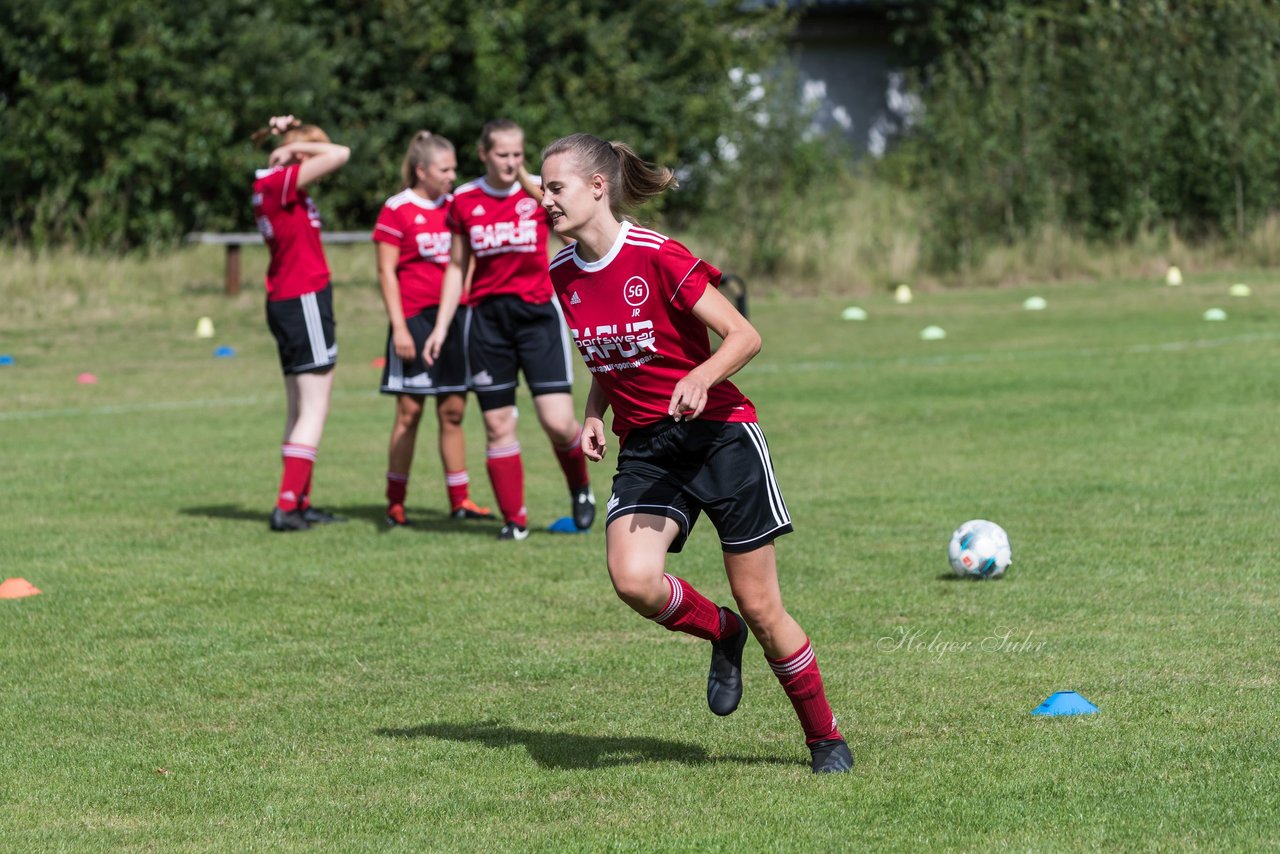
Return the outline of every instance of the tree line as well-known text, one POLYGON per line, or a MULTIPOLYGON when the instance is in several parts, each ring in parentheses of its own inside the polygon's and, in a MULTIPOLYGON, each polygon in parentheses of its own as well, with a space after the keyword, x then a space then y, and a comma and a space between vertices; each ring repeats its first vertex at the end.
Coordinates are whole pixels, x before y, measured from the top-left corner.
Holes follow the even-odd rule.
MULTIPOLYGON (((381 200, 398 188, 398 162, 411 133, 425 127, 455 141, 465 177, 479 172, 471 144, 484 120, 503 115, 524 125, 531 149, 564 133, 585 130, 629 141, 647 157, 678 169, 683 189, 665 200, 668 216, 726 215, 752 233, 756 266, 767 269, 785 235, 787 206, 826 186, 847 161, 824 138, 813 134, 785 67, 786 41, 795 20, 784 3, 727 3, 714 0, 561 0, 474 0, 465 4, 435 0, 117 0, 9 0, 0 6, 0 239, 37 248, 64 243, 114 250, 170 244, 187 231, 251 228, 246 189, 253 169, 266 159, 248 140, 269 114, 289 112, 320 125, 353 150, 352 163, 323 187, 323 210, 333 227, 365 228, 381 200)), ((1147 230, 1176 229, 1180 235, 1243 237, 1270 213, 1280 190, 1280 160, 1271 154, 1280 129, 1280 5, 1272 0, 1046 0, 936 0, 888 4, 902 58, 922 106, 907 133, 880 163, 858 166, 918 197, 926 223, 924 245, 931 267, 960 270, 997 242, 1016 242, 1049 225, 1117 242, 1147 230)))

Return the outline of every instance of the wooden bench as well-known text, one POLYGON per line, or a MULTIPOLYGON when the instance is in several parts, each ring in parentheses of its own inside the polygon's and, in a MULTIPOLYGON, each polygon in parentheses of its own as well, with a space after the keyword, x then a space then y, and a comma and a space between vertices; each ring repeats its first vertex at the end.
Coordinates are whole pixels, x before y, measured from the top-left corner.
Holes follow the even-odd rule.
MULTIPOLYGON (((196 232, 185 236, 185 243, 212 245, 222 245, 226 247, 225 279, 225 294, 232 297, 240 292, 240 246, 245 245, 262 245, 263 239, 259 232, 222 233, 218 232, 196 232)), ((322 231, 321 238, 323 243, 341 244, 364 243, 371 242, 371 231, 322 231)))
MULTIPOLYGON (((185 242, 194 244, 221 245, 226 246, 225 281, 225 293, 229 296, 238 295, 240 288, 240 247, 245 244, 258 245, 264 242, 259 232, 222 233, 218 232, 197 232, 186 235, 185 242)), ((733 301, 738 309, 744 316, 748 316, 748 303, 746 282, 740 277, 732 273, 725 273, 721 291, 733 301)), ((345 244, 371 242, 371 231, 321 231, 322 243, 345 244)))

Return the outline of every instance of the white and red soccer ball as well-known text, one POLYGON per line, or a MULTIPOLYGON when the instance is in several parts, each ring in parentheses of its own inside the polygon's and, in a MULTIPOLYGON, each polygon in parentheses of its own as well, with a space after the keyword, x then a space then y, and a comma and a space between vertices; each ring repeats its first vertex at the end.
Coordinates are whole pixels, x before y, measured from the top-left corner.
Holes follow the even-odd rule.
POLYGON ((1001 576, 1010 565, 1012 556, 1008 535, 1002 527, 992 522, 978 519, 966 522, 953 533, 948 548, 948 557, 952 568, 959 576, 986 579, 1001 576))

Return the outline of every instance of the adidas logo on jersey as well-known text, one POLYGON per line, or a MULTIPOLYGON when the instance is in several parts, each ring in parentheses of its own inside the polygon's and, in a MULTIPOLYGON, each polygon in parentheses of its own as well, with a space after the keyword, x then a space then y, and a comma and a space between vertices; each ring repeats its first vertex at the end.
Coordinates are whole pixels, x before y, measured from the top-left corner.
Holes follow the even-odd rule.
POLYGON ((480 386, 493 385, 493 380, 490 374, 486 371, 481 371, 473 375, 472 380, 473 385, 480 386))
POLYGON ((485 214, 485 210, 482 205, 478 205, 472 210, 471 215, 474 216, 482 216, 485 214))
POLYGON ((424 216, 420 214, 415 216, 414 223, 418 225, 425 224, 426 220, 424 216))
POLYGON ((581 300, 578 293, 575 291, 572 295, 570 301, 569 301, 571 305, 577 305, 581 303, 581 300))

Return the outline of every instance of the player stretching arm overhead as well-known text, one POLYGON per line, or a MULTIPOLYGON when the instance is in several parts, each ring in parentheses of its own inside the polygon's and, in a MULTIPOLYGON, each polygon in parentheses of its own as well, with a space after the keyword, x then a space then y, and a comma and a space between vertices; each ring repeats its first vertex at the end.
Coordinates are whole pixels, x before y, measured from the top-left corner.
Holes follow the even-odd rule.
POLYGON ((301 124, 292 116, 272 116, 267 127, 254 134, 255 142, 276 135, 281 143, 271 152, 267 169, 258 170, 253 185, 253 208, 256 221, 271 254, 266 277, 268 326, 276 339, 286 390, 286 416, 282 447, 283 471, 276 504, 270 516, 272 531, 306 531, 311 525, 345 520, 310 506, 313 467, 328 412, 337 354, 330 275, 320 239, 321 218, 305 187, 344 166, 351 154, 347 147, 331 143, 324 131, 315 125, 301 124))
POLYGON ((487 519, 491 514, 487 509, 476 506, 469 498, 463 423, 467 385, 461 316, 455 312, 456 298, 441 308, 443 275, 449 259, 452 236, 446 223, 456 171, 456 155, 453 145, 443 137, 424 130, 414 135, 402 165, 403 190, 386 200, 374 230, 379 280, 389 321, 386 360, 381 382, 381 392, 396 395, 396 416, 390 440, 388 469, 386 474, 387 524, 394 527, 409 524, 404 512, 407 487, 425 397, 434 395, 439 431, 439 445, 451 515, 459 519, 487 519), (434 352, 425 352, 426 343, 437 326, 449 332, 434 352))
POLYGON ((607 565, 617 595, 633 609, 667 628, 712 642, 707 701, 714 714, 729 715, 742 697, 741 659, 748 632, 754 635, 799 717, 815 773, 847 772, 853 758, 832 714, 810 640, 782 605, 773 540, 793 530, 753 403, 728 380, 758 352, 761 338, 748 321, 717 290, 721 273, 674 240, 620 218, 628 209, 676 184, 671 172, 641 161, 628 146, 582 133, 554 141, 542 154, 543 207, 556 234, 576 240, 551 261, 551 279, 575 341, 592 377, 583 424, 583 450, 590 460, 602 460, 608 447, 603 419, 609 407, 621 446, 606 519, 607 565), (730 589, 742 616, 707 599, 684 580, 665 572, 666 554, 680 552, 700 512, 705 512, 718 532, 730 589), (714 355, 710 352, 708 328, 724 339, 714 355))
POLYGON ((487 469, 504 523, 498 539, 523 541, 527 536, 528 514, 524 498, 523 464, 516 426, 517 372, 524 373, 540 424, 552 444, 570 492, 573 520, 578 530, 588 529, 594 521, 595 504, 580 443, 580 426, 573 411, 571 354, 561 314, 547 272, 547 219, 537 200, 519 185, 524 156, 524 136, 520 126, 508 120, 492 120, 484 126, 477 150, 486 168, 485 176, 456 188, 449 221, 455 237, 445 278, 445 295, 456 294, 471 262, 475 262, 464 329, 473 389, 485 416, 487 469))

